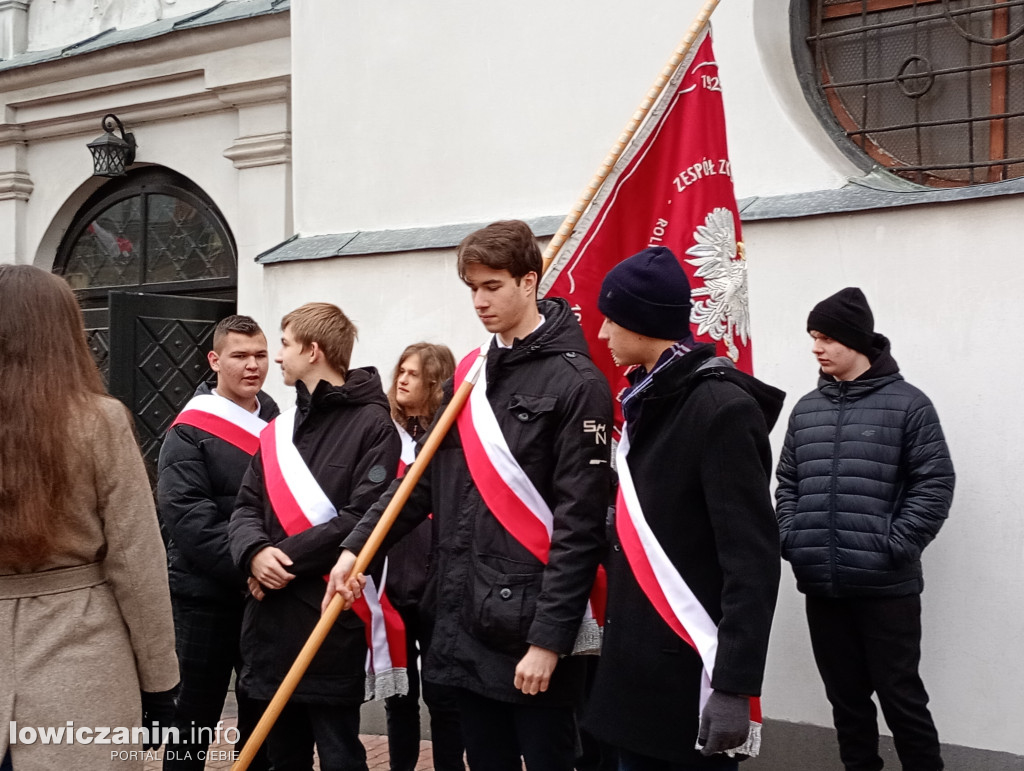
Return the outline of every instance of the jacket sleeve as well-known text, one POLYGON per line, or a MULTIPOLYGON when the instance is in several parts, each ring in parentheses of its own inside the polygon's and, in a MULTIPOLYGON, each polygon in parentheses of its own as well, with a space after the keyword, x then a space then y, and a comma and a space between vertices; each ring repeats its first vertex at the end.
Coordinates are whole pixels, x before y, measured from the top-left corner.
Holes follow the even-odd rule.
POLYGON ((228 522, 219 513, 205 456, 196 431, 180 425, 169 430, 161 449, 158 482, 158 512, 168 535, 187 560, 205 574, 231 587, 244 589, 244 577, 236 568, 232 561, 228 544, 228 522))
POLYGON ((918 560, 924 548, 934 539, 948 514, 953 496, 955 477, 952 463, 937 413, 929 400, 923 395, 909 411, 905 436, 902 462, 904 467, 905 483, 901 504, 892 519, 889 538, 889 550, 898 564, 906 564, 918 560))
POLYGON ((323 575, 330 571, 340 555, 342 541, 360 521, 365 513, 385 492, 397 473, 401 450, 401 441, 393 424, 382 422, 364 436, 358 462, 352 470, 351 492, 348 499, 338 508, 338 516, 325 523, 314 526, 282 540, 278 545, 294 562, 290 570, 297 575, 323 575), (381 468, 385 470, 384 475, 370 472, 381 468))
POLYGON ((775 492, 776 508, 776 516, 778 524, 782 558, 788 559, 787 537, 791 529, 797 506, 798 489, 793 419, 791 416, 776 471, 777 487, 775 492))
POLYGON ((594 581, 597 568, 606 550, 605 520, 610 496, 611 475, 609 438, 612 426, 612 400, 607 382, 601 377, 588 376, 568 395, 556 436, 552 474, 554 490, 553 529, 548 563, 545 567, 535 615, 527 636, 528 643, 563 654, 571 654, 594 581), (587 427, 597 428, 600 423, 600 431, 587 431, 587 427))
POLYGON ((721 608, 722 616, 718 628, 718 648, 712 686, 715 690, 752 696, 760 694, 770 631, 776 603, 781 571, 778 530, 769 492, 770 446, 764 418, 754 401, 747 399, 731 399, 720 406, 711 420, 701 467, 701 477, 722 576, 721 608))
POLYGON ((164 547, 159 528, 149 481, 127 412, 120 403, 109 400, 111 404, 104 404, 104 418, 94 435, 96 466, 98 512, 102 521, 107 550, 104 565, 105 574, 128 630, 142 691, 158 692, 172 689, 178 683, 178 670, 164 547))
MULTIPOLYGON (((426 519, 433 509, 432 494, 432 476, 428 467, 417 482, 385 538, 378 553, 380 555, 386 554, 390 547, 426 519)), ((366 512, 342 541, 342 548, 358 554, 368 540, 370 535, 397 491, 402 480, 395 479, 377 500, 371 504, 366 512)), ((419 442, 420 446, 426 442, 451 399, 453 394, 453 382, 449 379, 444 385, 444 399, 437 412, 430 430, 419 442)), ((451 438, 445 438, 437 452, 452 442, 451 438)), ((401 449, 401 440, 399 439, 399 456, 401 449)))
POLYGON ((262 454, 258 451, 252 460, 243 480, 228 527, 229 546, 232 559, 237 569, 247 576, 251 575, 250 564, 252 557, 263 548, 275 545, 266 529, 264 515, 265 507, 262 475, 262 454))

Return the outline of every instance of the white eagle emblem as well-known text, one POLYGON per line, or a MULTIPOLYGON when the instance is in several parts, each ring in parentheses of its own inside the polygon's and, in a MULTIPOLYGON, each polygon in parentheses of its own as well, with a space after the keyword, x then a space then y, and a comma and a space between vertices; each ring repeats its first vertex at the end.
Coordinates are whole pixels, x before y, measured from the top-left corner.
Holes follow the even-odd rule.
POLYGON ((685 261, 696 267, 695 276, 703 279, 705 285, 692 289, 692 296, 708 298, 703 300, 694 300, 690 319, 697 327, 697 335, 707 334, 716 341, 724 341, 731 359, 737 361, 740 354, 735 342, 737 335, 745 346, 749 337, 749 319, 747 267, 740 243, 738 253, 733 214, 729 209, 718 207, 708 214, 703 225, 699 225, 694 234, 695 244, 685 252, 694 258, 685 261))

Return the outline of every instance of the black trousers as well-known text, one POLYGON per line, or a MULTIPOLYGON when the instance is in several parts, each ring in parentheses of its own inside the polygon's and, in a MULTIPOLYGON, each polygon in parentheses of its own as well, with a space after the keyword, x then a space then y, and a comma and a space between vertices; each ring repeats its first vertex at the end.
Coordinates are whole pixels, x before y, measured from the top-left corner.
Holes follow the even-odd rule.
MULTIPOLYGON (((407 695, 391 697, 385 700, 390 761, 390 771, 414 771, 419 758, 420 744, 420 719, 419 708, 420 680, 417 663, 418 659, 425 656, 429 642, 429 629, 416 606, 396 606, 406 628, 409 691, 407 695)), ((455 692, 452 688, 424 681, 422 687, 424 700, 429 710, 435 771, 464 771, 464 747, 455 692)))
MULTIPOLYGON (((164 771, 203 771, 208 745, 225 739, 223 729, 218 736, 216 726, 220 720, 232 672, 237 672, 241 664, 239 645, 243 606, 171 596, 181 683, 176 700, 174 725, 179 731, 180 743, 166 747, 163 764, 164 771)), ((235 749, 241 750, 262 714, 259 704, 236 692, 238 707, 238 739, 235 749)), ((255 771, 266 771, 270 768, 265 750, 261 749, 249 767, 255 771)))
POLYGON ((287 703, 268 736, 267 750, 274 771, 313 771, 313 750, 315 745, 321 771, 367 771, 366 752, 359 738, 360 706, 337 706, 287 703))
POLYGON ((807 596, 806 609, 814 656, 832 707, 842 761, 847 771, 877 771, 884 766, 878 751, 879 738, 876 709, 871 697, 876 692, 888 726, 892 730, 895 746, 904 771, 937 771, 943 768, 937 732, 927 706, 928 697, 919 674, 921 627, 921 604, 919 594, 895 598, 855 598, 833 599, 807 596))
POLYGON ((457 696, 468 763, 471 771, 522 771, 524 761, 527 771, 573 771, 577 736, 574 712, 571 707, 549 707, 506 703, 483 697, 463 689, 457 689, 457 696))

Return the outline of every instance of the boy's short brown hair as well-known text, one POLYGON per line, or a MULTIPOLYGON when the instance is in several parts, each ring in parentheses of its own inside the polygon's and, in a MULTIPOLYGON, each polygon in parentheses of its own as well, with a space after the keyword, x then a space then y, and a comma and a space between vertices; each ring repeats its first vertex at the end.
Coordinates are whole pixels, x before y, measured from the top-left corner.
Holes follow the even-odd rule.
POLYGON ((466 264, 479 263, 496 270, 508 270, 518 285, 521 278, 531 272, 535 272, 539 278, 542 270, 543 258, 536 240, 530 228, 525 222, 518 220, 508 220, 495 222, 470 234, 464 238, 456 249, 459 277, 465 279, 466 264))
POLYGON ((252 317, 245 315, 230 315, 221 320, 214 329, 212 345, 214 351, 220 352, 222 345, 228 334, 235 333, 250 337, 264 334, 259 325, 252 317))
POLYGON ((323 352, 327 365, 342 375, 347 375, 351 355, 358 332, 356 327, 340 308, 332 304, 323 302, 315 302, 305 304, 285 315, 281 322, 281 330, 290 329, 292 336, 303 348, 315 342, 323 352))

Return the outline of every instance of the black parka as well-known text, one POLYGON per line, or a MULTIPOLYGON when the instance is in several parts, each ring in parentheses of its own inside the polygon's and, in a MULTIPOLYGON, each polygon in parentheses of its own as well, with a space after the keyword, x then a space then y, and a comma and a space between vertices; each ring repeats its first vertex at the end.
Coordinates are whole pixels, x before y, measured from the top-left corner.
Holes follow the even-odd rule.
MULTIPOLYGON (((714 358, 714 347, 702 345, 656 372, 649 387, 634 398, 643 400, 637 419, 629 424, 629 467, 644 516, 668 557, 718 628, 718 647, 711 687, 732 694, 759 695, 780 576, 778 533, 770 495, 771 453, 768 434, 781 409, 784 393, 735 369, 728 360, 714 358)), ((613 535, 608 561, 609 594, 603 648, 585 717, 585 727, 603 741, 642 755, 681 764, 713 763, 694 750, 699 722, 699 702, 702 661, 697 652, 668 626, 642 591, 623 552, 617 535, 613 535)))
MULTIPOLYGON (((237 567, 249 575, 251 558, 264 547, 277 546, 294 561, 289 571, 297 576, 281 590, 267 590, 263 601, 247 600, 241 642, 243 665, 238 686, 251 698, 270 700, 319 619, 326 584, 324 580, 339 556, 341 541, 396 476, 401 445, 375 368, 350 369, 345 384, 337 387, 321 380, 311 395, 299 381, 293 442, 321 488, 338 510, 338 517, 288 537, 273 511, 266 492, 261 451, 255 455, 242 485, 229 529, 231 554, 237 567)), ((292 701, 341 705, 360 704, 364 697, 366 643, 362 621, 350 610, 342 613, 295 691, 292 701)))
MULTIPOLYGON (((241 604, 246 590, 245 575, 234 566, 228 546, 228 524, 242 480, 251 461, 251 455, 234 445, 194 426, 178 424, 167 431, 159 456, 157 495, 159 516, 166 543, 170 589, 176 597, 241 604)), ((260 405, 259 417, 268 422, 279 414, 278 406, 269 395, 260 391, 257 397, 260 405)), ((195 395, 210 394, 212 390, 209 384, 201 383, 195 395)))
POLYGON ((825 597, 902 596, 921 592, 924 584, 920 555, 947 517, 954 491, 954 471, 936 411, 927 396, 902 378, 884 337, 877 335, 880 345, 869 370, 854 381, 839 382, 824 376, 816 389, 803 397, 793 409, 777 471, 778 484, 776 495, 783 557, 792 563, 799 591, 825 597))
MULTIPOLYGON (((564 654, 571 653, 605 544, 604 525, 610 487, 609 436, 613 409, 607 382, 590 360, 581 330, 565 300, 541 300, 538 307, 546 320, 542 326, 507 350, 491 344, 487 361, 487 397, 512 452, 553 512, 554 530, 548 565, 542 564, 499 523, 485 505, 469 474, 457 427, 452 428, 403 509, 384 546, 384 550, 433 511, 437 530, 436 579, 436 623, 423 674, 427 681, 463 688, 492 699, 525 704, 570 704, 579 699, 584 671, 579 656, 560 659, 547 692, 530 697, 514 688, 514 668, 531 644, 564 654)), ((345 540, 345 548, 358 552, 392 495, 397 483, 345 540)), ((452 395, 449 381, 445 405, 452 395)))

